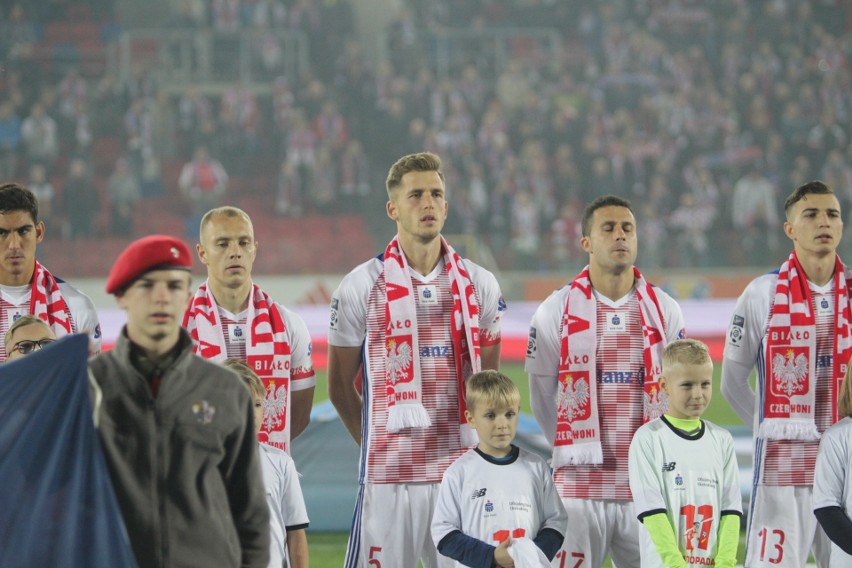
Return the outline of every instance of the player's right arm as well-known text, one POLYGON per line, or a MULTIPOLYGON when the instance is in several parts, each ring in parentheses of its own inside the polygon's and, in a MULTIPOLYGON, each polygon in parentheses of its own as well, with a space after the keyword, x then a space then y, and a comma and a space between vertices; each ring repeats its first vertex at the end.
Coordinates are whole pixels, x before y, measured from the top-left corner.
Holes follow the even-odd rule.
POLYGON ((771 294, 778 275, 766 275, 756 279, 749 284, 737 301, 727 332, 722 368, 721 390, 724 397, 735 412, 747 426, 753 426, 756 396, 754 391, 749 384, 749 378, 760 353, 769 312, 771 294))
POLYGON ((558 374, 561 345, 561 323, 567 295, 567 287, 555 292, 540 305, 533 316, 529 333, 525 369, 529 376, 530 400, 533 413, 543 433, 551 445, 554 443, 557 421, 558 374))
POLYGON ((328 345, 328 390, 330 399, 345 426, 356 442, 360 445, 362 438, 362 400, 355 387, 355 380, 362 363, 362 352, 360 347, 343 347, 328 345))
POLYGON ((355 382, 363 363, 363 347, 367 331, 366 319, 368 296, 382 265, 373 259, 358 267, 346 276, 332 296, 330 311, 328 358, 328 389, 329 397, 346 428, 360 446, 362 439, 362 423, 363 401, 356 389, 355 382))

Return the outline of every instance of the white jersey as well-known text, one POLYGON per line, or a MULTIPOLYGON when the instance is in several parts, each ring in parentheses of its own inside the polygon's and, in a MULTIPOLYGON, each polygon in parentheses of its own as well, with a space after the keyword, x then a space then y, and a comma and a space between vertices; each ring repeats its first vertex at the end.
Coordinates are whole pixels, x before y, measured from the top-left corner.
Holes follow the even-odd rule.
MULTIPOLYGON (((637 515, 640 519, 650 514, 665 512, 674 528, 679 548, 686 558, 689 566, 711 566, 709 559, 716 557, 718 531, 721 515, 728 513, 743 514, 738 477, 738 469, 732 437, 728 431, 704 420, 697 437, 691 438, 672 426, 663 418, 658 418, 639 428, 630 447, 630 483, 637 515)), ((662 567, 663 563, 647 530, 643 528, 640 532, 642 567, 662 567)))
MULTIPOLYGON (((306 325, 300 316, 291 310, 275 302, 271 308, 277 309, 284 322, 291 352, 290 373, 290 392, 299 391, 315 386, 316 379, 311 356, 312 352, 311 338, 306 325)), ((248 335, 247 324, 248 309, 244 310, 238 314, 234 314, 218 305, 220 320, 228 358, 236 358, 242 361, 246 361, 246 339, 248 335)))
MULTIPOLYGON (((90 354, 100 353, 102 337, 96 308, 89 297, 66 282, 55 277, 61 294, 67 305, 71 314, 72 330, 76 333, 88 333, 91 339, 90 348, 90 354)), ((0 336, 4 336, 13 322, 19 317, 30 313, 30 307, 32 284, 27 284, 23 286, 8 286, 0 285, 0 336)), ((5 361, 7 356, 4 342, 0 342, 0 362, 5 361)))
MULTIPOLYGON (((634 289, 623 298, 615 302, 595 293, 598 335, 597 342, 597 392, 604 462, 599 465, 576 465, 560 467, 553 472, 560 497, 568 498, 631 499, 628 477, 628 451, 634 433, 644 422, 644 346, 639 303, 634 289), (620 325, 613 327, 609 322, 617 315, 620 325)), ((532 319, 525 368, 530 377, 530 387, 535 417, 551 444, 556 430, 557 391, 562 329, 562 319, 570 287, 566 286, 551 294, 537 309, 532 319)), ((655 288, 662 314, 667 343, 684 335, 683 315, 678 304, 662 290, 655 288)))
POLYGON ((260 442, 259 460, 260 460, 267 501, 270 511, 270 559, 269 568, 280 568, 288 565, 287 540, 287 530, 302 529, 308 527, 309 521, 297 472, 292 458, 284 451, 260 442))
MULTIPOLYGON (((768 327, 778 274, 774 272, 756 278, 746 288, 738 300, 727 333, 723 364, 723 395, 743 419, 753 416, 753 431, 757 432, 762 419, 765 376, 765 358, 768 327), (748 384, 751 367, 757 367, 757 395, 748 384)), ((757 483, 771 485, 812 485, 819 441, 765 440, 757 439, 755 446, 754 463, 757 483)), ((834 345, 833 332, 835 315, 833 280, 823 288, 810 283, 817 334, 816 345, 817 357, 816 364, 815 421, 818 431, 823 432, 832 425, 831 394, 834 345)))
MULTIPOLYGON (((453 300, 449 275, 442 261, 430 275, 424 276, 411 272, 415 295, 424 404, 433 425, 427 429, 405 429, 398 433, 388 433, 386 426, 388 410, 385 382, 385 319, 387 301, 382 261, 377 257, 357 267, 344 278, 332 297, 329 344, 338 347, 363 347, 364 360, 363 391, 363 408, 360 481, 368 483, 439 483, 445 469, 466 450, 460 439, 460 416, 453 344, 451 333, 453 300)), ((496 345, 500 340, 500 318, 505 307, 499 287, 493 274, 466 259, 464 263, 474 286, 480 315, 480 338, 482 346, 496 345)))
POLYGON ((436 545, 447 535, 456 531, 494 546, 509 537, 534 539, 540 531, 546 528, 552 529, 564 536, 567 529, 567 515, 553 484, 549 466, 538 456, 520 448, 514 459, 497 460, 473 448, 464 454, 447 469, 440 487, 437 503, 431 526, 432 538, 436 545))

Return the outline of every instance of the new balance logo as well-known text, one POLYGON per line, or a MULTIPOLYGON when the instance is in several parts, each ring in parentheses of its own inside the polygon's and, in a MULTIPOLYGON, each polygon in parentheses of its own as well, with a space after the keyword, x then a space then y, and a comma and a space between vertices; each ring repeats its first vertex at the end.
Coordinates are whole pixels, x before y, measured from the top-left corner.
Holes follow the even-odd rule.
POLYGON ((663 472, 669 472, 674 471, 674 470, 676 466, 676 462, 669 462, 663 464, 662 469, 663 472))
POLYGON ((485 496, 486 494, 487 489, 485 488, 481 488, 483 489, 474 490, 471 497, 471 501, 481 497, 485 496))

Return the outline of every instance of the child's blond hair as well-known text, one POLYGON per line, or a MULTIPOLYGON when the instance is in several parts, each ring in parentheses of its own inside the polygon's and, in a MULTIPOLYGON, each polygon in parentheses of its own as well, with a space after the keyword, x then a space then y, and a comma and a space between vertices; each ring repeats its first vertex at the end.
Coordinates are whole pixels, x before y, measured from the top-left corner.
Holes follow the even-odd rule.
POLYGON ((678 339, 668 344, 664 351, 662 356, 663 372, 669 367, 677 364, 686 365, 703 365, 708 362, 712 362, 708 348, 703 342, 693 339, 678 339))
POLYGON ((252 394, 262 399, 266 397, 266 390, 261 380, 255 372, 242 360, 234 358, 228 358, 221 365, 234 371, 241 377, 252 394))
POLYGON ((506 375, 494 370, 485 370, 474 374, 466 381, 466 404, 468 411, 473 412, 477 405, 484 404, 495 407, 520 407, 520 393, 516 385, 506 375))

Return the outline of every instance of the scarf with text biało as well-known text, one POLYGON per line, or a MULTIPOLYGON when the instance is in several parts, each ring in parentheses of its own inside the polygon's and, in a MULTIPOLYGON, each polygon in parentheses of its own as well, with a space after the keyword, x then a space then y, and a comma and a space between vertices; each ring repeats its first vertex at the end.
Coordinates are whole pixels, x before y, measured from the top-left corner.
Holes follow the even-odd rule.
MULTIPOLYGON (((260 378, 266 390, 266 395, 263 402, 263 419, 258 438, 264 442, 290 452, 290 379, 291 347, 289 343, 283 318, 271 299, 254 283, 249 296, 247 317, 246 363, 260 378)), ((183 324, 195 342, 194 353, 219 364, 227 359, 227 349, 218 307, 206 281, 197 290, 184 317, 183 324)))
MULTIPOLYGON (((385 378, 388 410, 387 431, 396 433, 405 428, 431 428, 431 420, 423 403, 422 380, 420 364, 416 305, 409 267, 397 235, 389 244, 383 256, 387 301, 386 305, 385 358, 386 367, 385 378)), ((459 423, 462 445, 471 446, 477 442, 476 434, 464 418, 466 380, 481 369, 479 325, 479 310, 474 287, 461 259, 451 246, 441 237, 443 260, 450 279, 453 302, 451 334, 454 352, 459 408, 459 423)))
MULTIPOLYGON (((570 285, 562 322, 557 409, 557 426, 552 463, 553 467, 583 464, 601 464, 603 460, 597 390, 597 307, 587 266, 570 285)), ((634 289, 637 296, 643 333, 644 391, 643 423, 664 414, 669 400, 660 389, 658 380, 661 371, 662 353, 666 345, 663 315, 655 292, 634 266, 634 289)))
POLYGON ((32 281, 30 305, 30 313, 46 321, 58 338, 72 333, 76 331, 70 311, 61 293, 58 283, 51 273, 36 260, 32 281))
MULTIPOLYGON (((805 273, 794 251, 780 268, 775 289, 774 301, 768 324, 763 395, 762 419, 758 431, 759 436, 766 439, 815 440, 821 438, 815 423, 816 409, 816 390, 817 330, 811 290, 805 273)), ((852 275, 836 255, 834 275, 834 310, 831 391, 832 424, 837 421, 837 401, 841 386, 852 351, 852 337, 849 332, 852 318, 848 296, 852 275)))

